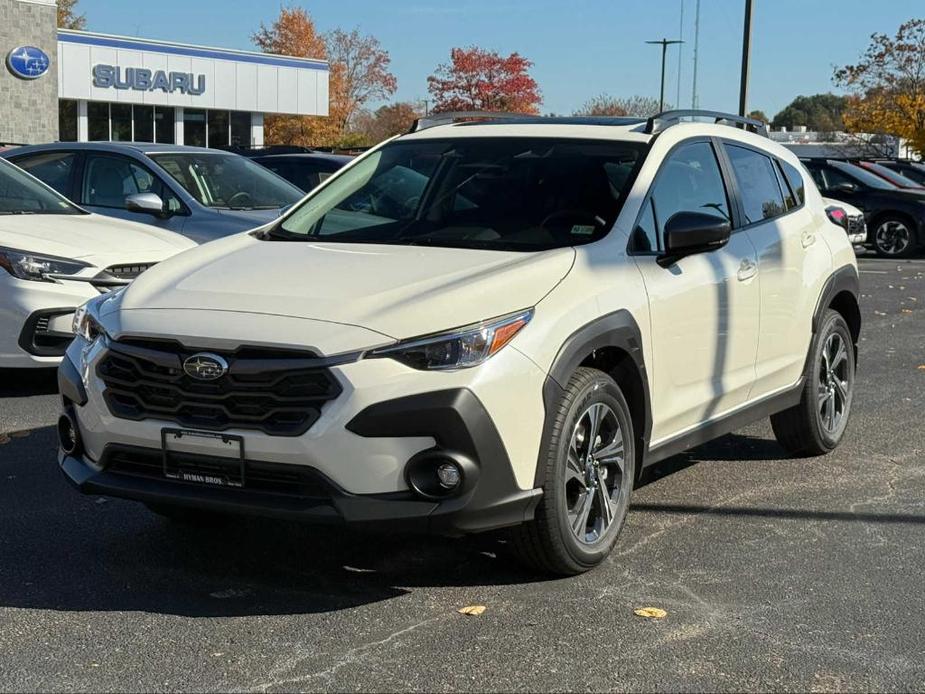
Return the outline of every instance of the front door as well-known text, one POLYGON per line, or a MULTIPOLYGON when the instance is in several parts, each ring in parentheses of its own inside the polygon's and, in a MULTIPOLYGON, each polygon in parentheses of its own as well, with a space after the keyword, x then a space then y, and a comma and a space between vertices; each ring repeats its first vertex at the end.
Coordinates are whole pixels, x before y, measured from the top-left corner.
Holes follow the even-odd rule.
POLYGON ((678 212, 687 211, 714 214, 732 221, 729 199, 711 141, 686 142, 674 150, 662 165, 648 197, 634 240, 641 239, 645 248, 634 256, 646 286, 650 309, 652 349, 653 426, 650 446, 654 447, 744 404, 754 381, 759 322, 759 297, 756 252, 747 234, 734 231, 727 245, 718 249, 685 257, 665 268, 656 262, 665 222, 678 212))

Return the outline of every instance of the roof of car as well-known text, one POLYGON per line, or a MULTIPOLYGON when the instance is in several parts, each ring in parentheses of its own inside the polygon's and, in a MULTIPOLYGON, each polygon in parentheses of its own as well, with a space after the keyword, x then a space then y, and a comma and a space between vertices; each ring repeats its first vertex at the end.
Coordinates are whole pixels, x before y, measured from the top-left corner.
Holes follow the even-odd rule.
POLYGON ((13 148, 1 153, 5 156, 15 156, 21 153, 66 149, 117 152, 136 152, 144 154, 174 152, 196 152, 218 154, 232 154, 221 150, 183 145, 153 143, 97 141, 93 142, 58 142, 36 145, 29 145, 13 148))
POLYGON ((608 124, 581 122, 544 122, 540 118, 526 122, 509 121, 489 122, 466 122, 441 124, 402 136, 401 140, 436 139, 451 137, 512 137, 521 136, 559 138, 559 137, 583 139, 611 139, 644 143, 649 141, 653 135, 640 132, 640 124, 608 124))
POLYGON ((309 153, 293 153, 265 154, 255 155, 250 158, 256 161, 265 160, 281 160, 285 159, 294 160, 320 160, 340 164, 345 164, 353 160, 354 156, 319 152, 313 152, 309 153))

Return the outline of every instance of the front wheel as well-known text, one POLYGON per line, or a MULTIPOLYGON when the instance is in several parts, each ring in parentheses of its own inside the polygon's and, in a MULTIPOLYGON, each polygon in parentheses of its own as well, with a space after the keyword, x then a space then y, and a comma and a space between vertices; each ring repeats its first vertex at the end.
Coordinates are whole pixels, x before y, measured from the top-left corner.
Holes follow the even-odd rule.
POLYGON ((600 564, 610 553, 622 528, 629 506, 635 475, 635 457, 634 436, 629 408, 619 386, 606 374, 595 369, 579 368, 572 377, 556 410, 548 414, 554 421, 545 459, 546 473, 543 496, 532 521, 514 530, 514 546, 520 558, 533 567, 553 574, 572 575, 584 572, 600 564))
POLYGON ((895 258, 902 258, 911 255, 915 248, 916 240, 915 232, 910 222, 901 217, 888 216, 879 220, 874 227, 873 238, 875 251, 880 257, 895 258))
POLYGON ((779 443, 791 454, 808 456, 828 453, 838 445, 847 427, 852 403, 855 378, 855 355, 852 335, 843 317, 833 310, 828 310, 812 344, 812 350, 799 405, 771 416, 772 429, 779 443))

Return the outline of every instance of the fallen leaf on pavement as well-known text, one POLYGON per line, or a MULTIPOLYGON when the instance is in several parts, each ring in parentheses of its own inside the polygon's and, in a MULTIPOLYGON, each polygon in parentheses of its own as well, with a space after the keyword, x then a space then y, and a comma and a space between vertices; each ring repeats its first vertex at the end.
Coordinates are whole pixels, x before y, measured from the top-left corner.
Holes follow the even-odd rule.
POLYGON ((486 607, 482 605, 471 605, 458 609, 458 613, 469 616, 478 616, 482 615, 486 611, 486 607))
POLYGON ((667 612, 661 608, 653 607, 642 607, 634 610, 634 615, 641 617, 655 619, 662 619, 667 616, 667 612))
POLYGON ((925 364, 922 364, 917 367, 918 370, 925 370, 925 364))

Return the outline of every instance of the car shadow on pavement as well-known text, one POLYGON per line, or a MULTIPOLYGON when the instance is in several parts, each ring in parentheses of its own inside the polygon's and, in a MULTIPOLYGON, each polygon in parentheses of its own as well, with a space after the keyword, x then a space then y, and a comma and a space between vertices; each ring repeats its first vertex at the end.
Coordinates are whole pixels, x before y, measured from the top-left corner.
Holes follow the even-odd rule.
POLYGON ((245 517, 230 517, 207 527, 196 527, 160 518, 138 503, 79 494, 68 486, 55 461, 53 428, 48 427, 0 445, 0 606, 69 611, 138 611, 198 617, 319 613, 341 610, 401 596, 419 587, 506 585, 545 580, 503 558, 507 544, 497 534, 458 539, 360 533, 341 528, 311 526, 245 517))
POLYGON ((0 398, 13 397, 23 397, 54 394, 58 392, 57 379, 57 369, 0 369, 0 398))

